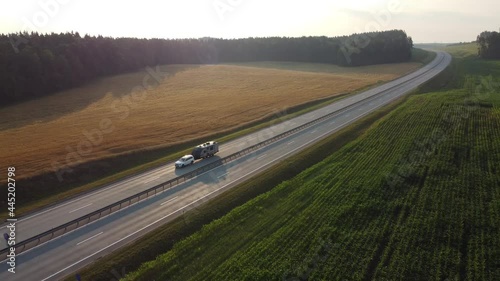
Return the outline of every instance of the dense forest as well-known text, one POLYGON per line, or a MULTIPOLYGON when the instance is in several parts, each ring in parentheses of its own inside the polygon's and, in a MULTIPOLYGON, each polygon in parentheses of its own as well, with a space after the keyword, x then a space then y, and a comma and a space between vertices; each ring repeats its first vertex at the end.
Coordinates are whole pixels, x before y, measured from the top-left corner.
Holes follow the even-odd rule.
POLYGON ((479 54, 482 58, 487 59, 500 59, 500 33, 494 31, 494 32, 485 31, 477 36, 477 41, 479 49, 479 54))
POLYGON ((79 33, 43 34, 34 33, 0 34, 0 104, 4 105, 45 95, 80 85, 90 80, 98 77, 137 70, 143 67, 161 64, 213 64, 226 62, 251 61, 285 61, 329 63, 350 66, 407 61, 411 57, 412 39, 402 30, 375 32, 339 37, 305 37, 295 38, 279 37, 236 39, 216 39, 212 38, 192 39, 150 39, 95 37, 86 35, 82 37, 79 33))

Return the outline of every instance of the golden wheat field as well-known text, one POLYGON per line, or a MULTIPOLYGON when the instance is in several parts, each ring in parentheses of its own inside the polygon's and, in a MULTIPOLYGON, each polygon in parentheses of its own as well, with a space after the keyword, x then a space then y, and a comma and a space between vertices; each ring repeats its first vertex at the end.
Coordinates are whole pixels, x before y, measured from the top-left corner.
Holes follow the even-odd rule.
POLYGON ((409 63, 349 68, 320 64, 253 63, 237 65, 173 65, 160 67, 161 77, 158 73, 151 75, 152 70, 119 75, 102 79, 80 87, 35 100, 0 109, 0 154, 2 158, 2 168, 15 165, 18 179, 51 171, 59 165, 103 158, 130 151, 160 146, 166 146, 236 127, 284 109, 313 100, 351 91, 382 81, 390 80, 419 67, 420 63, 409 63), (148 90, 141 90, 141 85, 146 85, 148 90))

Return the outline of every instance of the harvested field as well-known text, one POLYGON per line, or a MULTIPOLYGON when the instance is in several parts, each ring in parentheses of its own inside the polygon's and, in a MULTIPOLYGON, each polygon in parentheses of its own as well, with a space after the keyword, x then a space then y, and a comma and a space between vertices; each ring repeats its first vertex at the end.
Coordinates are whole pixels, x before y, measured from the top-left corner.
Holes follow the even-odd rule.
POLYGON ((378 82, 390 80, 419 67, 420 63, 411 63, 353 68, 347 68, 342 72, 339 67, 321 64, 293 64, 265 62, 261 64, 255 63, 251 65, 173 65, 160 67, 160 72, 166 77, 159 79, 145 71, 120 75, 99 80, 85 86, 35 100, 0 109, 0 117, 2 167, 16 166, 18 179, 52 171, 58 164, 82 162, 104 158, 131 151, 161 146, 168 146, 194 138, 234 128, 290 107, 314 100, 356 90, 378 82), (145 91, 135 91, 145 78, 151 87, 145 91))

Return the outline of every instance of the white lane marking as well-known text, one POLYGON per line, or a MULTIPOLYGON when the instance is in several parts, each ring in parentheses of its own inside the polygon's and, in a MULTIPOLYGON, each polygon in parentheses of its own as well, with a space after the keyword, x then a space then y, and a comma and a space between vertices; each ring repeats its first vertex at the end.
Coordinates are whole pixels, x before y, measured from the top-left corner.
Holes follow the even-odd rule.
POLYGON ((82 241, 76 244, 77 246, 94 238, 104 233, 102 232, 101 232, 97 234, 82 241))
POLYGON ((225 176, 229 173, 225 173, 225 174, 218 176, 218 178, 226 177, 225 176))
POLYGON ((286 144, 289 145, 290 145, 294 143, 296 141, 291 141, 286 144))
MULTIPOLYGON (((38 216, 65 206, 72 204, 81 200, 89 197, 98 195, 99 194, 115 188, 120 185, 123 185, 134 181, 138 181, 145 176, 140 175, 139 177, 135 177, 123 180, 118 182, 110 183, 110 185, 102 189, 97 190, 88 194, 67 202, 53 207, 35 214, 29 216, 23 217, 17 221, 18 223, 38 216)), ((150 171, 152 175, 153 174, 157 173, 157 170, 162 169, 163 169, 168 166, 162 166, 157 169, 150 171)), ((0 229, 5 228, 8 226, 6 225, 0 227, 0 229)))
MULTIPOLYGON (((265 165, 253 170, 245 175, 225 185, 190 203, 164 216, 126 236, 114 242, 92 254, 88 256, 83 258, 76 262, 41 280, 41 281, 45 281, 59 274, 89 258, 94 256, 107 249, 149 227, 159 222, 173 214, 186 208, 222 189, 231 184, 240 180, 248 175, 266 167, 279 160, 278 158, 273 161, 269 162, 265 165)), ((327 132, 294 149, 282 155, 284 157, 314 142, 319 139, 324 137, 332 132, 333 130, 327 132)), ((367 112, 359 116, 340 125, 341 126, 345 125, 358 119, 369 113, 367 112)), ((208 171, 202 174, 208 173, 208 171)))
POLYGON ((163 205, 172 201, 176 199, 178 196, 177 196, 175 197, 174 197, 160 204, 160 206, 164 206, 163 205))
MULTIPOLYGON (((123 238, 104 248, 82 259, 63 269, 42 280, 44 281, 56 275, 89 258, 120 242, 134 234, 162 220, 171 214, 159 219, 152 223, 123 238)), ((316 140, 325 136, 326 135, 331 133, 331 130, 325 133, 296 148, 282 156, 285 156, 307 145, 312 142, 316 141, 316 140)), ((342 126, 359 118, 367 114, 369 112, 365 112, 365 113, 357 117, 352 120, 345 122, 340 126, 342 126)), ((206 197, 205 196, 185 206, 177 211, 181 210, 186 207, 206 197)), ((207 195, 207 196, 217 191, 225 186, 224 186, 207 195)), ((276 162, 277 161, 277 159, 267 164, 276 162)), ((258 168, 251 172, 252 173, 261 168, 258 168)), ((206 172, 202 174, 209 173, 206 172)), ((226 186, 230 184, 229 182, 226 186)), ((241 179, 242 177, 238 179, 237 180, 241 179)), ((377 108, 379 107, 381 106, 377 106, 377 108)), ((172 214, 176 212, 170 213, 172 214)))
POLYGON ((93 204, 94 203, 89 203, 91 204, 88 204, 79 208, 73 210, 68 213, 72 213, 79 210, 89 206, 93 204))
MULTIPOLYGON (((118 185, 138 180, 142 179, 140 175, 138 178, 134 177, 129 179, 122 182, 117 182, 112 184, 106 188, 100 190, 95 193, 92 193, 76 199, 65 203, 35 214, 31 216, 24 217, 18 220, 18 222, 26 220, 43 214, 62 207, 91 196, 95 196, 95 195, 108 190, 114 188, 118 185)), ((166 166, 158 167, 158 170, 163 168, 165 167, 169 167, 169 165, 164 165, 166 166)), ((256 137, 252 137, 247 139, 247 140, 251 140, 255 138, 256 137)), ((0 229, 8 227, 5 225, 1 227, 0 228, 0 229)), ((345 104, 341 102, 339 105, 342 106, 345 104)), ((157 172, 157 170, 153 170, 152 173, 157 172)), ((401 83, 404 83, 409 81, 405 81, 401 83)), ((335 122, 330 123, 334 125, 335 122)), ((346 116, 349 117, 349 115, 346 116)))
POLYGON ((317 130, 316 128, 315 130, 314 130, 311 132, 312 134, 318 131, 317 130))
POLYGON ((148 183, 152 181, 158 180, 160 177, 161 176, 159 176, 143 181, 143 183, 148 183))
POLYGON ((258 157, 257 156, 257 160, 258 160, 267 156, 267 154, 264 154, 258 157))
MULTIPOLYGON (((112 243, 107 246, 88 256, 83 258, 76 262, 62 269, 43 279, 40 281, 45 281, 59 274, 89 258, 105 250, 138 233, 151 226, 180 211, 188 207, 220 190, 233 183, 234 181, 227 184, 188 204, 164 216, 145 226, 112 243)), ((244 178, 242 177, 237 180, 244 178)), ((254 171, 250 172, 253 173, 254 171)), ((257 168, 260 169, 262 168, 257 168)))
MULTIPOLYGON (((266 165, 258 168, 235 180, 223 186, 218 188, 211 192, 188 204, 166 215, 143 227, 114 242, 92 254, 79 260, 72 264, 64 268, 41 280, 41 281, 45 281, 59 274, 89 258, 94 256, 107 249, 134 235, 155 224, 176 213, 192 205, 201 200, 202 200, 216 192, 241 179, 268 165, 277 161, 278 160, 273 160, 275 161, 270 162, 266 165)), ((308 144, 317 139, 317 137, 311 141, 283 155, 285 156, 308 144)), ((321 137, 325 135, 324 133, 321 137)))
MULTIPOLYGON (((88 197, 93 196, 100 193, 114 188, 119 185, 142 179, 143 175, 139 175, 138 177, 133 177, 129 179, 123 181, 112 183, 107 187, 99 190, 95 193, 91 193, 82 197, 79 197, 74 200, 65 203, 35 214, 30 216, 24 217, 17 221, 20 222, 43 214, 62 207, 73 203, 88 197)), ((380 88, 385 86, 394 85, 399 85, 403 83, 408 83, 417 76, 425 73, 431 71, 431 67, 432 66, 428 65, 410 74, 409 75, 406 80, 404 78, 405 76, 399 78, 393 81, 370 90, 368 91, 375 91, 378 93, 388 90, 386 89, 379 89, 380 88), (405 81, 400 81, 404 79, 405 81)), ((166 167, 170 169, 170 164, 166 164, 166 165, 157 168, 157 169, 150 171, 153 173, 157 171, 166 167)), ((230 141, 226 146, 232 147, 233 146, 230 141)), ((342 107, 345 103, 341 102, 337 104, 342 107)), ((0 227, 0 229, 8 227, 5 225, 0 227)), ((335 108, 336 103, 331 105, 335 108)), ((439 64, 434 65, 432 67, 439 65, 439 64)), ((234 140, 235 144, 238 143, 234 140)), ((440 69, 439 72, 443 70, 440 69)), ((252 137, 248 139, 253 139, 252 137)))
POLYGON ((363 109, 364 108, 359 108, 358 111, 362 111, 363 109))
POLYGON ((350 113, 345 115, 347 116, 345 117, 350 117, 350 113))
POLYGON ((334 121, 330 122, 330 124, 335 124, 336 122, 337 121, 334 121))

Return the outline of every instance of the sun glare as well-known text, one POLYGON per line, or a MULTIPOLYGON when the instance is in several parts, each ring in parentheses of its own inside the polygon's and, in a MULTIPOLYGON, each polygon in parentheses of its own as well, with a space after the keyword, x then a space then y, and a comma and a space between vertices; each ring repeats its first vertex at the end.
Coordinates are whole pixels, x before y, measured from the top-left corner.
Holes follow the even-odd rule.
POLYGON ((383 0, 358 0, 354 1, 340 1, 337 3, 335 3, 336 6, 349 9, 358 10, 368 10, 387 4, 385 3, 389 1, 383 0))

